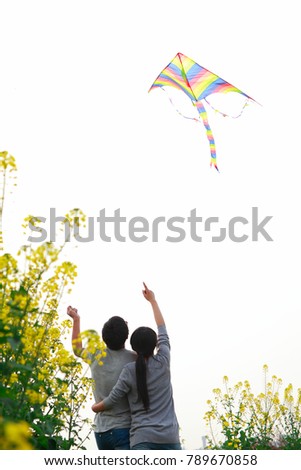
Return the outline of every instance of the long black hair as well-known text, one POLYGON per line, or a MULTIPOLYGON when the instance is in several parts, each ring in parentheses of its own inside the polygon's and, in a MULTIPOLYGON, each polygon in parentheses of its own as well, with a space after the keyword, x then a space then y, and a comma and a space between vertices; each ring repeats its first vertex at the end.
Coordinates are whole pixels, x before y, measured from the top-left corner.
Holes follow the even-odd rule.
POLYGON ((150 328, 146 327, 138 327, 133 333, 131 337, 130 342, 132 349, 136 352, 138 356, 136 360, 136 381, 137 385, 138 397, 142 400, 145 410, 149 410, 149 397, 147 385, 147 360, 153 353, 157 343, 157 335, 155 331, 150 328))

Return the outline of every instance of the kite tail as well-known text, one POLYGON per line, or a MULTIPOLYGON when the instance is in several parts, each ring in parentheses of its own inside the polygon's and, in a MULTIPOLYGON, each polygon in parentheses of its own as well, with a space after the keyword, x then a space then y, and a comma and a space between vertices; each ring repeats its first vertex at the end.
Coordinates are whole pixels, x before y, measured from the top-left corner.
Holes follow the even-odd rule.
POLYGON ((206 110, 202 102, 198 100, 195 104, 199 113, 200 116, 206 129, 206 133, 209 143, 210 148, 211 158, 210 166, 214 166, 215 167, 217 171, 219 171, 216 162, 216 150, 215 143, 211 128, 208 121, 208 118, 206 110))

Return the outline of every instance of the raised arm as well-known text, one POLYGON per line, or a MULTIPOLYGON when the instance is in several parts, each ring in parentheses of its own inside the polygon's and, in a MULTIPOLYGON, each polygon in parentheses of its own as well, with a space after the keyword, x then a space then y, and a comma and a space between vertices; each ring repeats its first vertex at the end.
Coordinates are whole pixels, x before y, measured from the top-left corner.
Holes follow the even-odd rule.
POLYGON ((73 321, 72 336, 72 348, 75 355, 80 357, 81 353, 83 349, 82 341, 80 335, 80 317, 76 308, 69 306, 67 309, 67 314, 71 317, 73 321))
POLYGON ((144 289, 142 292, 145 298, 145 299, 149 301, 152 307, 155 321, 157 325, 157 326, 161 326, 165 325, 165 322, 162 313, 156 300, 155 297, 154 293, 150 290, 148 288, 145 283, 143 283, 144 287, 144 289))

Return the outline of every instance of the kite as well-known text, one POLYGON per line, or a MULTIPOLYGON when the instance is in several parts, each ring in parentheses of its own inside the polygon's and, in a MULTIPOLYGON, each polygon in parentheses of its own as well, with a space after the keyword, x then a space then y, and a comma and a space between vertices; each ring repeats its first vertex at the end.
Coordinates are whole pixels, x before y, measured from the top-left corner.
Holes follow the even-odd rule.
POLYGON ((185 116, 177 109, 177 112, 184 117, 204 124, 206 130, 206 134, 209 142, 211 158, 210 166, 214 166, 219 172, 216 162, 216 149, 215 142, 211 128, 209 124, 207 112, 203 102, 206 102, 214 111, 218 112, 224 116, 229 116, 217 110, 210 104, 207 98, 210 94, 221 93, 236 92, 242 94, 246 99, 239 115, 233 117, 238 118, 250 101, 256 101, 248 95, 224 80, 220 77, 201 66, 191 59, 181 53, 177 53, 173 60, 166 66, 158 76, 148 91, 159 88, 165 91, 163 87, 168 86, 174 87, 182 91, 189 97, 193 104, 197 109, 199 115, 199 119, 185 116))

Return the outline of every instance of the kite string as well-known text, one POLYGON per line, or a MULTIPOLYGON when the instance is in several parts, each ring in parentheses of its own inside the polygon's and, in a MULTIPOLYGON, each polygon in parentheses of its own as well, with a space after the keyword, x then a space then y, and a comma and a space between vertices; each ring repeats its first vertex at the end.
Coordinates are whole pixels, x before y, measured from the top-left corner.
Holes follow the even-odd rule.
POLYGON ((174 103, 172 99, 169 95, 167 91, 162 87, 161 86, 161 90, 165 92, 170 102, 173 106, 179 115, 181 115, 183 118, 195 121, 201 123, 203 122, 199 119, 192 117, 186 116, 179 111, 179 110, 174 103))
POLYGON ((211 103, 206 99, 208 98, 204 98, 204 101, 210 106, 212 110, 220 114, 224 117, 229 117, 233 119, 237 119, 238 118, 243 114, 244 110, 249 104, 249 98, 247 98, 243 106, 241 111, 238 115, 234 116, 231 116, 227 114, 220 111, 211 105, 211 103))
MULTIPOLYGON (((204 98, 204 100, 212 110, 220 114, 224 117, 229 117, 233 119, 237 119, 238 118, 243 114, 244 110, 249 104, 249 99, 247 98, 243 106, 241 111, 238 115, 234 116, 229 115, 220 111, 213 106, 207 99, 208 98, 204 98)), ((169 100, 179 115, 186 119, 193 120, 197 122, 202 123, 202 121, 203 120, 192 117, 186 116, 180 112, 178 108, 176 106, 166 90, 162 87, 159 88, 166 93, 169 100)))

